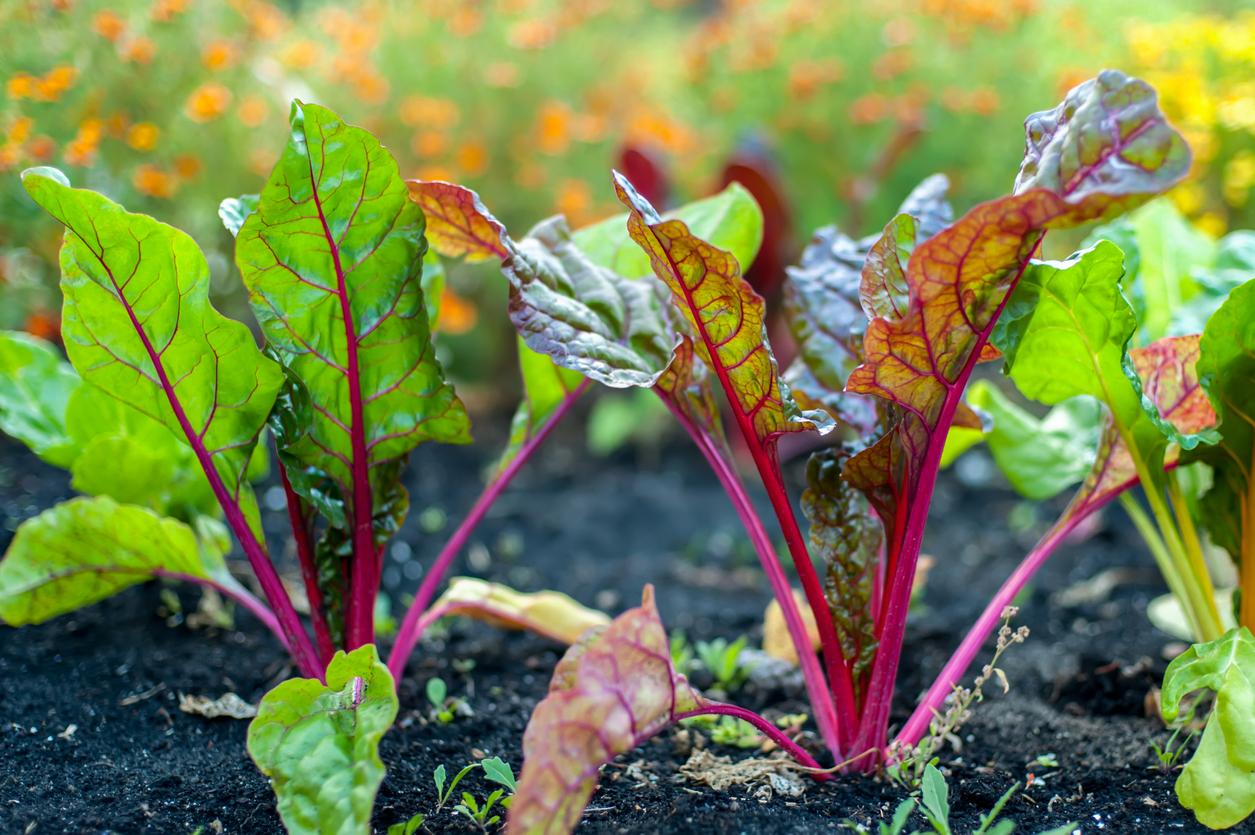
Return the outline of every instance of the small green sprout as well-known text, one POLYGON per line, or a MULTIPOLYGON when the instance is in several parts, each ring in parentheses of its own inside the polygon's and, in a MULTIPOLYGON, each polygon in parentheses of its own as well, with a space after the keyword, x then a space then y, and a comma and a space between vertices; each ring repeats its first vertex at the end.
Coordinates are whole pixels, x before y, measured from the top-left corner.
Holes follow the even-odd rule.
POLYGON ((708 642, 698 641, 695 646, 696 654, 702 665, 713 677, 716 688, 725 692, 731 692, 740 688, 748 679, 750 667, 742 662, 741 655, 747 644, 747 638, 743 636, 730 643, 724 638, 717 638, 708 642))

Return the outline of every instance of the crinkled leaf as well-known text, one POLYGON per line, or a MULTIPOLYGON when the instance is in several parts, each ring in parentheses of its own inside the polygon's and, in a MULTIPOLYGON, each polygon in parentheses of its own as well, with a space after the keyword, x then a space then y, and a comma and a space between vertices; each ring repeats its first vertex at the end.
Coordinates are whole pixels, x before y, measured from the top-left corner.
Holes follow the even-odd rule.
MULTIPOLYGON (((847 478, 866 492, 889 529, 916 540, 928 497, 915 497, 922 478, 930 484, 950 420, 974 363, 980 359, 997 316, 1045 231, 1112 216, 1145 201, 1183 177, 1189 166, 1189 150, 1158 110, 1153 89, 1116 71, 1106 71, 1072 90, 1056 109, 1031 116, 1026 123, 1028 146, 1013 195, 979 205, 943 231, 914 247, 904 273, 909 302, 901 316, 878 316, 870 322, 864 342, 865 362, 850 374, 847 390, 885 399, 900 409, 900 417, 887 434, 847 464, 847 478), (911 523, 898 525, 896 517, 905 511, 911 523)), ((883 283, 883 276, 864 273, 864 285, 883 283)), ((903 539, 890 543, 891 554, 898 550, 903 539)))
POLYGON ((499 258, 510 285, 509 315, 516 329, 531 350, 550 357, 557 364, 611 387, 652 386, 667 367, 678 339, 668 321, 662 290, 652 281, 632 281, 590 260, 575 243, 565 218, 557 216, 541 222, 519 241, 510 237, 503 225, 492 216, 474 192, 451 183, 410 181, 410 195, 427 216, 430 241, 442 255, 473 260, 499 258))
POLYGON ((833 423, 825 412, 814 410, 803 413, 794 402, 786 386, 781 384, 777 363, 767 343, 763 300, 742 277, 735 257, 695 237, 682 220, 663 221, 653 209, 620 174, 615 174, 616 195, 629 209, 628 234, 648 255, 655 274, 663 281, 693 334, 698 358, 717 375, 737 418, 747 435, 766 445, 783 433, 812 430, 829 431, 833 423))
POLYGON ((844 660, 848 664, 857 687, 873 661, 877 644, 875 619, 871 607, 877 560, 885 536, 879 522, 869 511, 866 498, 841 477, 842 467, 851 452, 841 448, 830 448, 811 455, 807 468, 807 487, 802 496, 802 507, 809 521, 809 553, 825 565, 824 589, 844 660))
POLYGON ((236 258, 255 313, 270 344, 307 389, 313 416, 306 434, 284 453, 329 476, 345 498, 355 503, 354 487, 367 472, 378 499, 391 488, 397 469, 383 465, 404 457, 422 441, 469 442, 469 419, 434 354, 421 285, 422 260, 425 250, 423 214, 409 201, 394 158, 367 131, 344 124, 334 113, 316 105, 294 103, 289 142, 237 237, 236 258))
POLYGON ((677 713, 697 708, 704 700, 673 667, 667 637, 654 604, 652 587, 645 586, 641 607, 625 611, 602 630, 589 632, 581 642, 570 648, 556 667, 548 696, 536 706, 523 737, 524 764, 509 814, 508 832, 518 835, 544 833, 567 833, 573 830, 597 786, 601 766, 672 724, 677 713))
MULTIPOLYGON (((1255 570, 1249 561, 1255 556, 1255 532, 1249 527, 1255 523, 1250 517, 1255 479, 1255 321, 1255 278, 1234 290, 1208 322, 1201 341, 1198 375, 1218 418, 1219 444, 1213 447, 1200 447, 1190 454, 1190 459, 1202 459, 1212 466, 1214 473, 1213 485, 1200 502, 1202 520, 1213 540, 1229 552, 1245 571, 1255 570)), ((1244 609, 1252 604, 1244 600, 1244 609)))
POLYGON ((220 550, 203 546, 190 526, 173 519, 161 517, 145 508, 122 504, 103 496, 70 500, 21 523, 0 566, 0 619, 11 625, 36 624, 100 601, 128 587, 161 576, 234 584, 223 564, 220 550))
MULTIPOLYGON (((685 222, 693 235, 733 254, 744 274, 750 267, 763 241, 763 213, 753 196, 741 184, 733 182, 717 194, 681 206, 663 214, 664 219, 677 219, 685 222)), ((575 243, 595 263, 627 278, 641 278, 654 275, 648 257, 626 234, 627 214, 620 214, 575 231, 573 238, 575 243)))
POLYGON ((606 626, 611 621, 604 613, 584 606, 565 594, 553 591, 522 593, 503 585, 468 577, 451 578, 448 588, 432 606, 430 612, 439 617, 463 616, 505 628, 531 631, 564 644, 574 644, 590 629, 606 626))
POLYGON ((80 384, 80 378, 51 343, 23 332, 1 331, 0 336, 0 431, 22 442, 44 460, 56 466, 68 467, 76 454, 75 446, 65 427, 65 414, 68 401, 80 384))
POLYGON ((541 431, 566 400, 578 396, 583 378, 579 373, 558 366, 549 357, 531 350, 520 337, 517 348, 524 393, 513 417, 508 445, 496 465, 496 474, 500 474, 515 458, 523 447, 541 431))
POLYGON ((1177 780, 1176 791, 1181 804, 1194 812, 1200 822, 1215 830, 1235 826, 1255 811, 1255 637, 1246 627, 1240 627, 1211 642, 1195 645, 1172 661, 1166 672, 1161 697, 1161 710, 1165 720, 1171 722, 1179 715, 1182 701, 1190 692, 1208 689, 1216 694, 1216 703, 1194 755, 1177 780))
POLYGON ((378 753, 379 741, 397 716, 398 704, 393 681, 385 665, 379 662, 374 645, 365 645, 349 653, 337 652, 326 670, 326 685, 316 679, 290 679, 265 694, 248 729, 247 748, 253 760, 270 781, 278 799, 278 810, 289 835, 368 835, 375 796, 386 771, 378 753))
POLYGON ((697 357, 692 339, 685 335, 676 350, 670 365, 655 386, 655 390, 671 407, 679 410, 685 417, 703 430, 726 457, 731 458, 715 392, 711 372, 697 357))
POLYGON ((1039 419, 1014 403, 993 384, 984 379, 971 383, 966 395, 967 403, 991 416, 991 428, 976 435, 987 445, 997 466, 1017 492, 1029 499, 1045 501, 1085 478, 1096 455, 1103 418, 1102 408, 1096 399, 1082 396, 1064 400, 1039 419))
POLYGON ((234 238, 238 235, 248 216, 256 211, 261 197, 256 194, 246 194, 238 197, 226 198, 219 203, 218 215, 225 228, 234 238))
MULTIPOLYGON (((860 298, 861 275, 869 253, 882 237, 876 234, 857 240, 830 226, 819 229, 803 253, 799 266, 789 268, 784 291, 784 312, 799 349, 799 360, 789 367, 785 377, 800 404, 807 408, 827 407, 834 418, 867 434, 876 426, 876 411, 871 399, 843 392, 849 373, 863 360, 863 340, 868 320, 860 298)), ((925 240, 941 230, 953 217, 947 198, 948 180, 942 175, 932 175, 915 188, 903 203, 895 222, 918 224, 918 232, 925 240)))
POLYGON ((31 169, 23 174, 23 184, 34 199, 67 228, 61 253, 63 309, 62 333, 70 361, 84 379, 161 423, 190 445, 211 476, 222 481, 227 498, 240 505, 255 531, 259 529, 255 501, 245 476, 255 443, 283 379, 280 368, 260 353, 247 326, 222 316, 208 303, 209 269, 203 255, 188 235, 144 215, 132 214, 98 193, 69 187, 63 175, 52 169, 31 169))

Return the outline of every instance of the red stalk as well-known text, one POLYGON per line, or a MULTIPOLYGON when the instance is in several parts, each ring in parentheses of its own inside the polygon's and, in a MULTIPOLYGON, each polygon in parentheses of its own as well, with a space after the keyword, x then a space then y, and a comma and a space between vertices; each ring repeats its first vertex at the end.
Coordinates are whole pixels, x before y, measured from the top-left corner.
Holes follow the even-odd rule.
MULTIPOLYGON (((899 540, 895 535, 889 550, 889 584, 886 590, 883 623, 879 625, 880 640, 874 661, 854 749, 857 753, 873 749, 880 751, 886 743, 889 715, 905 632, 916 568, 946 437, 971 375, 995 325, 1015 288, 1044 237, 1043 232, 1022 262, 1015 277, 1009 284, 1003 298, 982 331, 977 334, 968 359, 954 381, 947 384, 947 393, 934 428, 930 429, 930 444, 923 463, 920 476, 912 493, 903 536, 899 540)), ((872 771, 879 763, 879 755, 863 758, 858 768, 872 771)))
POLYGON ((814 771, 813 778, 822 781, 831 779, 831 775, 819 765, 817 761, 773 724, 758 714, 745 708, 729 704, 714 702, 708 702, 696 709, 675 714, 672 718, 677 721, 704 715, 727 715, 743 720, 753 726, 803 766, 814 771))
POLYGON ((513 459, 485 488, 459 526, 444 546, 427 572, 400 627, 388 660, 388 666, 394 678, 399 680, 416 643, 429 625, 440 617, 427 611, 438 586, 474 530, 503 491, 530 457, 539 447, 574 404, 591 385, 591 381, 585 378, 564 399, 536 433, 523 444, 513 459))
POLYGON ((337 280, 337 291, 346 337, 346 374, 350 400, 350 441, 352 450, 353 508, 353 555, 346 618, 346 644, 349 651, 374 641, 374 605, 378 590, 375 567, 376 553, 373 525, 373 498, 370 480, 370 465, 365 435, 364 411, 358 357, 358 342, 345 275, 340 261, 338 244, 331 232, 319 198, 312 158, 309 159, 312 198, 329 247, 337 280))
POLYGON ((688 433, 719 480, 735 509, 752 542, 776 599, 781 607, 785 622, 797 654, 816 722, 826 746, 838 758, 841 751, 841 727, 837 720, 832 695, 813 649, 790 585, 771 541, 745 490, 743 483, 709 434, 677 407, 673 399, 658 389, 654 390, 688 433))
POLYGON ((211 489, 223 510, 229 525, 240 543, 261 586, 268 603, 276 617, 286 645, 299 669, 305 676, 322 678, 323 668, 318 664, 312 646, 265 547, 254 534, 236 500, 227 489, 200 434, 193 427, 170 381, 159 354, 135 314, 107 263, 98 255, 98 262, 110 277, 118 299, 129 318, 148 355, 178 423, 205 474, 211 489))
POLYGON ((286 469, 276 452, 276 460, 286 500, 287 509, 310 611, 317 647, 321 662, 325 665, 329 663, 335 652, 326 617, 325 604, 319 586, 309 523, 304 511, 304 504, 291 485, 286 469))

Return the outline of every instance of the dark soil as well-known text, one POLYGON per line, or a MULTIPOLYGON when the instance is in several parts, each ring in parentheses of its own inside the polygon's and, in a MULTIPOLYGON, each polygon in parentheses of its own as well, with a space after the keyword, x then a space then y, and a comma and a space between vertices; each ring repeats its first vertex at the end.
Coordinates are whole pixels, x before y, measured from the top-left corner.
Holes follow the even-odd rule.
MULTIPOLYGON (((244 614, 236 631, 190 627, 151 584, 40 627, 0 630, 0 832, 77 833, 280 833, 270 789, 244 752, 246 722, 202 719, 177 710, 178 693, 215 696, 231 690, 252 701, 291 672, 273 638, 244 614)), ((945 754, 956 832, 965 832, 1012 783, 1029 784, 1005 808, 1027 833, 1075 820, 1083 832, 1148 833, 1205 831, 1176 805, 1172 774, 1159 769, 1149 743, 1168 735, 1146 709, 1172 639, 1148 625, 1144 606, 1163 589, 1151 559, 1114 512, 1090 538, 1061 551, 1026 597, 1019 622, 1032 627, 1032 637, 1005 658, 1012 693, 990 695, 962 733, 962 750, 945 754), (1121 582, 1088 595, 1074 593, 1079 583, 1111 570, 1121 582)), ((734 515, 698 456, 683 445, 623 453, 611 461, 589 460, 575 434, 557 437, 523 473, 480 528, 458 569, 528 590, 550 587, 614 612, 636 603, 643 583, 654 582, 664 621, 695 639, 746 634, 757 641, 768 592, 734 515)), ((453 771, 476 757, 499 755, 519 768, 521 732, 562 648, 537 638, 458 622, 421 645, 401 685, 401 717, 381 746, 388 773, 377 802, 376 830, 435 807, 431 773, 441 762, 453 771), (421 688, 431 675, 440 675, 475 713, 446 726, 427 722, 421 688)), ((676 734, 666 733, 608 767, 578 831, 585 833, 795 833, 839 830, 846 817, 866 824, 888 818, 904 792, 861 776, 810 785, 801 798, 760 802, 746 788, 720 793, 679 778, 676 734)), ((992 592, 1059 507, 1042 507, 1013 534, 1007 522, 1018 500, 999 486, 969 486, 990 480, 978 457, 942 480, 925 549, 938 559, 907 637, 896 718, 900 722, 992 592)), ((419 570, 449 532, 423 535, 416 520, 423 508, 440 508, 454 524, 478 489, 484 442, 474 448, 426 447, 416 456, 411 521, 390 553, 386 581, 394 597, 416 588, 419 570)), ((68 494, 66 478, 0 440, 0 547, 20 521, 68 494)), ((751 688, 732 699, 760 709, 805 710, 800 687, 751 688)), ((429 821, 429 832, 469 830, 447 810, 429 821)), ((195 608, 198 592, 179 589, 184 608, 195 608)), ((464 786, 486 795, 485 783, 473 776, 464 786)))

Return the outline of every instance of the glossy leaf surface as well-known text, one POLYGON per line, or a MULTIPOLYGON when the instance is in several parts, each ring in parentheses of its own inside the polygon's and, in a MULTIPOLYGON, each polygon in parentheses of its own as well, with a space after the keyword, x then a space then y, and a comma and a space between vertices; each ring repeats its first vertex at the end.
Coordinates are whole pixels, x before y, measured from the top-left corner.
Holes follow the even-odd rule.
POLYGON ((269 779, 277 797, 280 815, 289 835, 367 835, 372 831, 370 823, 375 797, 386 770, 378 753, 379 741, 397 716, 398 703, 392 679, 386 667, 378 661, 374 645, 365 645, 350 653, 337 652, 327 668, 325 685, 317 679, 290 679, 267 693, 249 727, 247 745, 250 756, 269 779))

